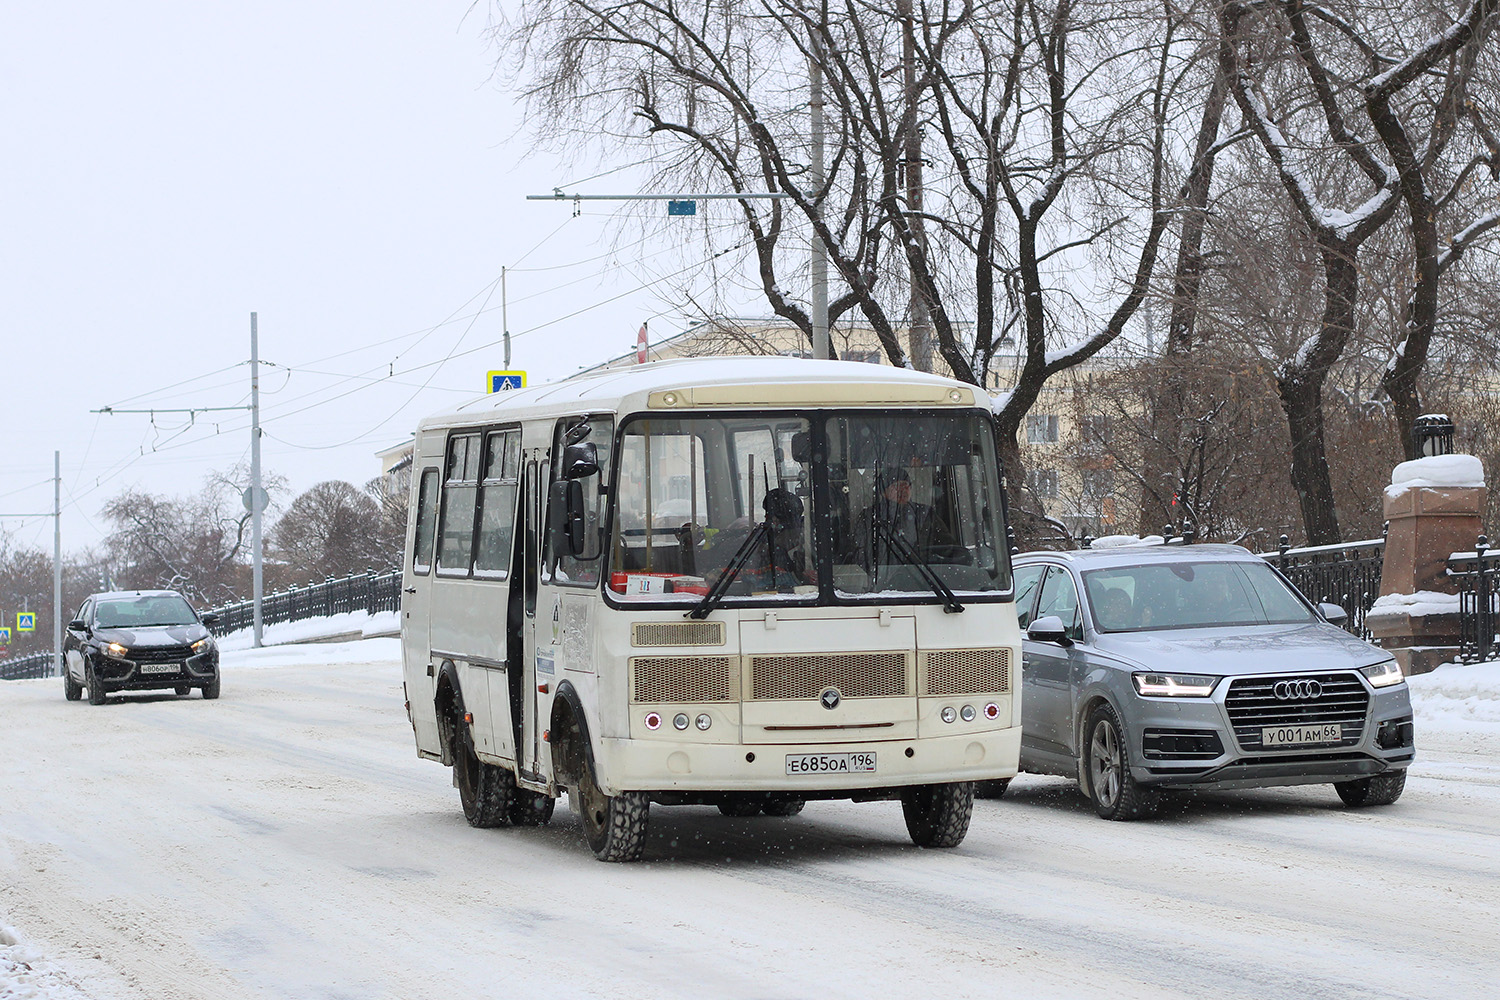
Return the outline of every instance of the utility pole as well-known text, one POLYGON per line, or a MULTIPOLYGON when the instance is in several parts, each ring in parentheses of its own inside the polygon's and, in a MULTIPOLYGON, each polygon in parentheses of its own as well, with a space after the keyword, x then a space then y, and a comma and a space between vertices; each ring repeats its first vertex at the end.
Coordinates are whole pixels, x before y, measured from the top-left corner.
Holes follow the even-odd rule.
POLYGON ((508 325, 507 311, 506 267, 502 265, 501 279, 502 309, 503 353, 503 368, 508 372, 511 368, 511 343, 508 325))
POLYGON ((53 599, 53 643, 54 667, 60 676, 62 672, 62 590, 60 516, 60 451, 54 451, 54 507, 53 516, 54 522, 53 599))
POLYGON ((813 198, 813 228, 810 263, 813 354, 815 359, 832 359, 828 314, 828 300, 827 249, 816 225, 821 221, 825 179, 824 152, 824 119, 823 73, 821 65, 822 47, 815 32, 811 40, 810 67, 810 113, 811 155, 810 176, 813 198))
MULTIPOLYGON (((927 246, 923 216, 923 167, 922 138, 919 124, 912 0, 897 0, 897 12, 903 23, 903 71, 906 101, 907 131, 905 138, 904 162, 907 202, 907 216, 913 239, 925 259, 927 246)), ((919 286, 914 269, 909 267, 909 349, 912 365, 918 371, 929 372, 933 369, 931 325, 929 307, 924 290, 919 286)))
POLYGON ((251 364, 251 484, 248 492, 252 523, 252 589, 253 611, 253 646, 259 649, 262 645, 263 632, 262 613, 263 585, 262 564, 262 513, 265 495, 261 480, 258 338, 257 313, 251 312, 250 317, 251 364))

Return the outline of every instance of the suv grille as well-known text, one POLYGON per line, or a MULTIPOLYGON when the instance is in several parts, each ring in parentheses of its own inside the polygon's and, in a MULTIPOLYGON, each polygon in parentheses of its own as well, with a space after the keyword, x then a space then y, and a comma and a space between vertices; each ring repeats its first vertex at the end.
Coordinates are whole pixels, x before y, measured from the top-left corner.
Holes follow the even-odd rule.
POLYGON ((190 658, 194 655, 190 647, 186 645, 178 646, 150 647, 132 647, 126 655, 131 660, 137 663, 150 663, 180 662, 190 658))
POLYGON ((695 656, 665 657, 633 657, 630 662, 633 676, 633 701, 649 703, 676 702, 730 702, 739 700, 739 658, 727 656, 695 656))
POLYGON ((1338 724, 1342 725, 1342 740, 1338 743, 1269 748, 1272 752, 1293 751, 1354 746, 1362 738, 1368 712, 1369 694, 1354 673, 1321 673, 1317 674, 1292 674, 1269 677, 1239 678, 1232 681, 1226 697, 1226 708, 1239 745, 1247 751, 1263 750, 1262 729, 1268 727, 1338 724), (1317 698, 1286 700, 1277 698, 1273 690, 1277 682, 1290 679, 1318 681, 1322 691, 1317 698))
POLYGON ((903 652, 868 652, 864 653, 781 655, 750 656, 752 698, 759 700, 815 699, 829 686, 838 688, 844 698, 905 696, 909 693, 907 673, 908 655, 903 652))

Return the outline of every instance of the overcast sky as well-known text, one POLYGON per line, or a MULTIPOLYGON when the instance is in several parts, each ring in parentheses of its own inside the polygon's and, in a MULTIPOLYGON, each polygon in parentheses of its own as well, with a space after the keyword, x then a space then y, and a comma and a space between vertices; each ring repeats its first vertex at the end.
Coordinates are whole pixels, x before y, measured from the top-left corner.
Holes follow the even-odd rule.
MULTIPOLYGON (((629 170, 589 183, 585 177, 620 164, 561 165, 552 157, 530 157, 514 99, 492 77, 496 52, 483 3, 472 13, 469 0, 262 0, 254 5, 155 0, 46 4, 0 3, 0 227, 0 298, 4 375, 0 514, 51 511, 53 449, 62 451, 65 551, 93 545, 105 529, 98 509, 127 486, 174 494, 197 491, 207 473, 249 459, 248 415, 236 412, 103 416, 89 411, 116 408, 241 406, 248 402, 249 314, 258 312, 263 370, 264 466, 288 479, 294 493, 330 477, 362 484, 378 472, 374 451, 406 439, 418 419, 482 389, 486 370, 502 367, 499 269, 520 265, 506 280, 514 366, 543 382, 631 349, 640 323, 650 317, 653 340, 683 325, 681 259, 659 241, 624 240, 604 203, 574 219, 569 205, 526 202, 523 196, 578 181, 595 194, 633 189, 629 170)), ((5 517, 0 523, 21 544, 51 548, 51 519, 5 517)))

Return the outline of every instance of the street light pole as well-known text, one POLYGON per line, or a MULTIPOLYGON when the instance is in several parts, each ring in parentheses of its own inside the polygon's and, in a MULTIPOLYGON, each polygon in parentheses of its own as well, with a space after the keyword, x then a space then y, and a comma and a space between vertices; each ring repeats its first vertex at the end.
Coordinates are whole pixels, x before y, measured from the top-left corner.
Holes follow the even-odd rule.
POLYGON ((818 37, 813 35, 810 56, 810 109, 811 157, 810 178, 813 200, 813 227, 810 264, 813 355, 815 359, 832 359, 828 315, 828 300, 827 249, 817 228, 822 216, 822 202, 825 179, 824 156, 824 117, 823 76, 821 64, 821 48, 818 37))
POLYGON ((259 380, 257 313, 250 313, 251 352, 251 413, 252 419, 250 507, 252 522, 252 588, 253 610, 253 646, 259 649, 262 645, 263 632, 262 611, 263 586, 262 563, 262 514, 264 493, 261 482, 259 380))
POLYGON ((53 643, 54 665, 60 675, 63 669, 62 654, 62 592, 60 516, 60 451, 54 451, 54 505, 53 518, 54 522, 53 599, 53 643))

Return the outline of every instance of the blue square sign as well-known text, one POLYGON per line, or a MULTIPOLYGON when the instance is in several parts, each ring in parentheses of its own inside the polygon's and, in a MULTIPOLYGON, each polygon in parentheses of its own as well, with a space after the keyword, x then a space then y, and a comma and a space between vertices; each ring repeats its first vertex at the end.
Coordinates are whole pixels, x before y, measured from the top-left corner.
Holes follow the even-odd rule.
POLYGON ((526 373, 522 371, 489 371, 488 376, 488 393, 524 388, 526 384, 526 373))
POLYGON ((34 632, 36 627, 36 613, 32 612, 18 612, 16 615, 16 623, 15 627, 17 632, 34 632))

